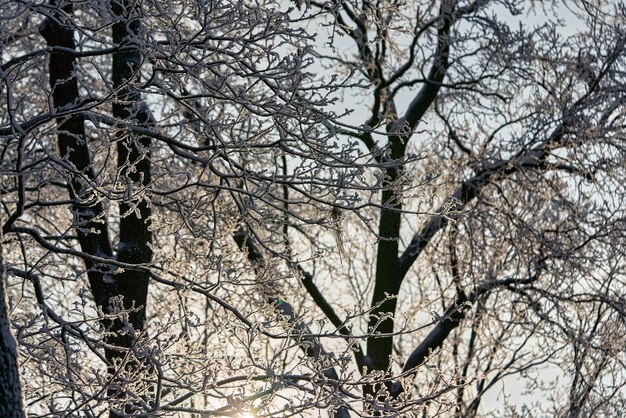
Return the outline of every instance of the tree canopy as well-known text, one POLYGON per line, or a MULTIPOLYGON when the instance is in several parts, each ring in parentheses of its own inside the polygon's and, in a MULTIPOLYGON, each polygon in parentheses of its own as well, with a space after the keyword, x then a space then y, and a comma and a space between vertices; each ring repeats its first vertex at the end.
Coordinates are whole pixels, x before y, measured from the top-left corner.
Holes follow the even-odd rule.
POLYGON ((466 417, 510 416, 617 417, 626 413, 626 336, 625 249, 626 7, 619 1, 442 0, 438 1, 118 0, 23 0, 0 3, 0 158, 2 209, 0 312, 0 370, 0 416, 191 416, 466 417))

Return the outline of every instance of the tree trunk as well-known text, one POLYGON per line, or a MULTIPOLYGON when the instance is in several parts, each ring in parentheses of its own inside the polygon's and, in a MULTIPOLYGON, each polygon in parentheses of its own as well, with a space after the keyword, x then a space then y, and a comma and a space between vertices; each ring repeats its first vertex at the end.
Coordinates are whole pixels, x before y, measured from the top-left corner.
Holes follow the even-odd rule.
MULTIPOLYGON (((120 219, 120 239, 118 251, 118 261, 130 264, 145 264, 152 260, 150 220, 151 210, 146 195, 136 193, 151 183, 150 138, 143 136, 139 136, 126 129, 118 129, 117 134, 118 173, 121 179, 127 183, 128 196, 119 203, 120 219)), ((113 86, 119 92, 112 107, 114 117, 122 121, 142 125, 150 124, 151 116, 147 106, 143 103, 139 92, 134 89, 133 83, 139 80, 139 72, 142 58, 138 49, 129 44, 139 31, 138 11, 133 9, 139 6, 137 1, 112 1, 112 10, 119 19, 113 26, 113 43, 126 48, 113 54, 112 74, 113 86)), ((149 277, 148 273, 131 269, 127 269, 116 276, 116 281, 124 300, 124 307, 130 309, 134 304, 135 310, 129 314, 129 321, 137 330, 144 327, 149 277)))
MULTIPOLYGON (((120 237, 117 257, 118 261, 130 264, 145 265, 152 260, 152 233, 150 229, 151 210, 147 195, 137 192, 145 189, 151 183, 150 137, 140 136, 125 128, 117 128, 117 145, 118 173, 121 180, 126 182, 128 194, 119 204, 120 220, 120 237)), ((123 122, 141 125, 151 125, 151 115, 140 94, 134 87, 134 83, 139 82, 142 59, 140 51, 133 44, 133 40, 139 36, 140 22, 141 2, 129 0, 112 0, 111 4, 116 20, 112 27, 112 36, 114 44, 125 49, 113 53, 112 72, 113 87, 118 92, 112 106, 113 117, 123 122)), ((115 276, 116 285, 122 297, 123 308, 129 310, 128 321, 135 331, 143 330, 145 324, 149 279, 148 273, 128 268, 115 276)), ((115 333, 111 339, 111 344, 123 348, 115 355, 120 362, 126 354, 126 350, 136 342, 136 334, 121 332, 126 325, 117 320, 112 329, 115 333)), ((149 362, 132 357, 124 367, 130 373, 151 373, 149 362)), ((127 405, 125 413, 132 413, 145 408, 145 403, 134 405, 127 405)), ((112 412, 111 417, 119 416, 112 412)))
MULTIPOLYGON (((72 172, 69 176, 68 192, 73 203, 71 209, 73 214, 75 227, 81 249, 85 253, 105 258, 113 258, 108 232, 108 226, 102 204, 90 196, 91 188, 81 177, 72 172)), ((75 113, 58 120, 57 135, 60 156, 70 162, 76 173, 80 173, 87 179, 94 179, 95 175, 85 135, 84 118, 80 113, 75 113)), ((58 110, 69 105, 77 106, 80 102, 78 84, 75 75, 75 59, 71 54, 57 51, 50 53, 49 64, 49 80, 54 108, 58 110)), ((51 48, 59 47, 74 51, 75 46, 73 29, 61 23, 63 20, 61 11, 55 11, 50 18, 45 19, 38 30, 51 48)), ((110 298, 116 292, 104 277, 108 266, 98 266, 86 259, 85 264, 91 289, 96 305, 100 306, 106 311, 110 298)), ((71 4, 65 4, 60 9, 66 14, 70 15, 74 12, 71 4)), ((50 5, 58 7, 58 2, 53 0, 50 5)))
POLYGON ((19 375, 17 345, 10 329, 9 312, 6 291, 6 279, 2 249, 2 232, 0 229, 0 417, 7 418, 23 418, 27 416, 24 410, 20 380, 19 375))

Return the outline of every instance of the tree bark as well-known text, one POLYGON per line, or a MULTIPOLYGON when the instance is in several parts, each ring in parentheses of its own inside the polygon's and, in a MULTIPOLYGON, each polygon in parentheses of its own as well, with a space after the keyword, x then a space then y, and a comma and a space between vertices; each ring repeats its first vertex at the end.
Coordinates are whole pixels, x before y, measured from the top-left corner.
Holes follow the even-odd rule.
MULTIPOLYGON (((151 210, 148 196, 142 192, 151 184, 150 138, 124 128, 118 128, 116 133, 117 141, 117 167, 119 178, 126 183, 128 194, 119 204, 120 219, 119 244, 117 255, 118 261, 130 264, 145 265, 152 260, 153 253, 151 248, 152 234, 150 227, 151 210)), ((113 53, 112 66, 112 76, 113 86, 117 93, 112 106, 113 119, 141 126, 151 125, 151 113, 133 84, 140 80, 141 53, 134 42, 139 35, 140 23, 141 2, 130 0, 111 0, 111 7, 116 20, 112 27, 112 36, 114 44, 121 49, 113 53)), ((126 269, 113 277, 121 295, 123 308, 128 311, 128 322, 135 331, 143 330, 145 324, 149 279, 149 274, 144 271, 126 269)), ((120 348, 115 360, 122 361, 128 348, 136 342, 137 333, 122 332, 126 325, 120 321, 116 321, 112 327, 113 335, 110 342, 120 348)), ((151 373, 151 367, 145 359, 136 359, 131 359, 123 368, 132 373, 151 373)), ((135 405, 127 404, 124 413, 128 414, 145 409, 146 403, 140 402, 135 405)), ((121 416, 111 411, 111 417, 121 416)))
POLYGON ((9 312, 6 291, 6 278, 2 248, 2 232, 0 229, 0 417, 9 418, 26 418, 24 407, 19 373, 17 343, 10 330, 9 312))
MULTIPOLYGON (((127 183, 128 195, 119 203, 120 221, 120 238, 117 257, 120 262, 139 265, 148 263, 152 260, 150 220, 151 210, 146 196, 138 192, 150 184, 151 180, 150 145, 150 137, 140 136, 126 129, 119 128, 117 132, 118 173, 121 179, 127 183)), ((113 54, 112 73, 113 86, 118 92, 112 107, 114 118, 124 122, 145 125, 150 123, 150 114, 137 91, 133 87, 133 82, 138 81, 141 62, 141 55, 138 49, 132 47, 132 40, 138 33, 140 25, 137 12, 138 2, 125 0, 112 2, 112 9, 117 18, 112 30, 113 42, 124 49, 113 54)), ((137 330, 144 329, 149 277, 148 273, 129 269, 114 276, 122 298, 124 309, 133 309, 129 314, 129 322, 137 330)), ((132 338, 130 334, 115 336, 116 341, 120 347, 128 347, 132 338)))
MULTIPOLYGON (((374 335, 367 340, 367 358, 370 369, 385 372, 389 371, 393 346, 393 337, 394 321, 397 303, 396 298, 407 271, 403 269, 398 254, 402 213, 402 190, 393 190, 393 185, 402 174, 403 167, 388 169, 386 175, 389 189, 382 192, 381 203, 385 206, 381 211, 379 226, 379 241, 377 255, 375 285, 371 305, 373 309, 369 322, 369 332, 385 334, 379 337, 374 335)), ((404 116, 388 126, 390 135, 389 142, 392 159, 398 161, 405 157, 406 145, 417 125, 434 101, 441 87, 449 62, 448 58, 450 46, 449 34, 453 21, 452 15, 456 1, 444 0, 439 8, 442 24, 437 33, 437 47, 434 60, 426 82, 410 104, 404 116)), ((372 394, 372 388, 366 388, 366 392, 372 394)), ((392 387, 388 384, 388 390, 392 387)))
MULTIPOLYGON (((91 188, 81 176, 91 181, 95 176, 85 134, 84 118, 80 113, 75 113, 58 120, 57 135, 60 156, 68 161, 75 171, 69 174, 68 192, 73 203, 71 207, 79 243, 83 252, 105 258, 113 258, 108 232, 108 225, 102 204, 94 196, 90 195, 91 188)), ((49 79, 55 112, 66 107, 77 106, 80 102, 78 84, 75 75, 75 57, 69 53, 59 52, 51 52, 49 62, 49 79)), ((56 11, 40 25, 39 31, 50 47, 61 47, 73 51, 75 47, 73 30, 62 23, 63 19, 62 13, 56 11)), ((106 308, 115 291, 105 278, 108 267, 95 265, 92 261, 84 260, 90 285, 96 305, 106 308)), ((72 15, 73 11, 72 4, 65 4, 60 9, 66 14, 72 15)), ((51 5, 58 6, 59 2, 52 0, 51 5)))

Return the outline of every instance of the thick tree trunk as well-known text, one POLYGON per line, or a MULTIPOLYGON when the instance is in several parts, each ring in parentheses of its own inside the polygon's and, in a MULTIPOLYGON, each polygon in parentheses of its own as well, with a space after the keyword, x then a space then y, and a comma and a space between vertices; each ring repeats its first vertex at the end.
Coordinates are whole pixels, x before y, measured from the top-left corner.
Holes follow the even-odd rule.
MULTIPOLYGON (((151 183, 150 139, 121 128, 117 132, 118 173, 121 179, 127 183, 128 196, 119 203, 120 219, 120 240, 118 250, 118 260, 125 263, 142 265, 152 260, 150 220, 151 211, 147 197, 136 193, 151 183)), ((113 26, 113 40, 116 45, 124 47, 123 51, 113 53, 112 75, 113 87, 119 91, 112 107, 114 118, 126 122, 144 125, 149 124, 150 116, 146 106, 142 103, 140 93, 134 89, 133 82, 138 81, 141 58, 139 50, 129 45, 140 29, 137 14, 138 1, 112 1, 112 10, 119 19, 113 26)), ((126 269, 115 277, 120 293, 124 298, 124 308, 134 310, 129 315, 129 323, 139 331, 144 326, 149 277, 147 273, 130 269, 126 269)), ((122 347, 126 347, 130 341, 131 335, 116 336, 122 347)))
POLYGON ((0 417, 7 418, 22 418, 27 417, 24 408, 19 374, 17 345, 10 329, 9 312, 6 293, 6 279, 2 249, 2 233, 0 229, 0 417))
MULTIPOLYGON (((379 226, 379 239, 377 255, 375 285, 371 304, 372 310, 368 324, 369 332, 374 333, 367 339, 367 362, 370 370, 388 373, 391 368, 391 357, 393 353, 393 332, 397 303, 396 299, 409 268, 403 265, 398 253, 402 218, 402 190, 392 188, 402 174, 403 167, 387 169, 386 180, 389 190, 383 191, 381 202, 384 207, 381 211, 379 226)), ((405 115, 394 123, 388 125, 389 134, 396 133, 406 128, 409 132, 414 130, 436 98, 449 65, 449 34, 453 19, 453 12, 456 2, 452 0, 443 0, 440 6, 440 14, 443 18, 443 24, 438 30, 437 50, 427 80, 410 104, 405 115)), ((393 134, 389 138, 389 144, 392 159, 398 161, 405 157, 406 145, 412 134, 402 135, 393 134)), ((381 385, 369 385, 364 387, 366 395, 376 396, 376 392, 381 389, 381 385)), ((385 385, 388 392, 392 393, 395 389, 390 381, 386 381, 385 385)), ((379 401, 385 401, 383 397, 379 401)))
MULTIPOLYGON (((138 135, 128 130, 119 129, 117 133, 118 172, 122 180, 126 182, 129 195, 119 203, 120 219, 120 241, 118 251, 118 261, 131 264, 145 264, 152 260, 150 220, 151 211, 147 196, 137 193, 151 183, 150 138, 138 135)), ((138 1, 112 1, 112 8, 119 20, 113 26, 113 40, 116 45, 123 46, 124 50, 113 53, 112 75, 113 85, 119 92, 112 106, 113 116, 117 119, 141 125, 150 125, 151 116, 138 91, 134 89, 133 83, 139 80, 139 72, 142 58, 138 49, 132 47, 131 41, 139 32, 138 1)), ((149 277, 148 273, 128 269, 115 277, 121 293, 124 297, 124 306, 129 309, 134 305, 135 309, 129 316, 129 321, 136 328, 141 330, 144 326, 149 277)))
MULTIPOLYGON (((119 261, 130 264, 145 265, 152 260, 152 233, 150 229, 151 210, 148 196, 138 193, 151 183, 150 138, 138 135, 126 129, 118 128, 117 135, 118 175, 127 184, 128 196, 119 203, 120 221, 120 238, 117 257, 119 261)), ((113 117, 121 121, 139 125, 151 125, 151 115, 140 94, 134 87, 134 83, 139 82, 142 59, 141 53, 132 42, 139 36, 140 22, 141 2, 130 0, 112 0, 111 4, 116 20, 112 27, 112 36, 114 44, 124 49, 113 53, 112 70, 113 87, 118 91, 112 107, 113 117)), ((115 276, 116 285, 123 299, 123 308, 129 310, 128 317, 129 324, 137 331, 143 330, 145 324, 149 279, 148 273, 128 268, 115 276)), ((112 344, 123 349, 116 355, 119 361, 126 355, 126 349, 135 343, 133 333, 121 332, 126 325, 117 320, 112 329, 115 333, 111 340, 112 344)), ((151 374, 149 362, 132 357, 124 367, 127 372, 147 374, 151 374)), ((130 414, 140 411, 150 404, 150 400, 133 405, 127 405, 125 413, 130 414)), ((111 417, 119 416, 112 412, 111 417)))
MULTIPOLYGON (((402 210, 401 191, 393 189, 393 185, 401 175, 401 166, 387 170, 386 177, 386 186, 390 189, 382 191, 381 204, 385 207, 381 210, 378 230, 379 238, 376 260, 376 272, 374 290, 371 303, 372 309, 368 323, 368 330, 371 334, 367 341, 367 351, 366 364, 370 372, 374 371, 386 373, 390 371, 393 346, 393 333, 398 294, 402 280, 399 273, 399 266, 398 252, 402 210)), ((387 396, 381 396, 382 389, 389 393, 392 389, 391 382, 386 380, 384 384, 379 381, 373 384, 364 386, 364 394, 372 397, 382 404, 387 396)), ((402 159, 404 154, 404 143, 397 137, 390 137, 390 145, 393 159, 402 159)), ((371 411, 375 417, 379 414, 375 411, 371 411)))
MULTIPOLYGON (((112 258, 113 254, 108 235, 108 226, 102 204, 90 195, 91 187, 78 175, 69 172, 70 180, 67 188, 73 203, 72 208, 79 243, 83 252, 105 258, 112 258)), ((88 179, 94 179, 95 175, 85 135, 84 118, 81 114, 77 113, 58 120, 57 132, 59 151, 61 157, 69 161, 77 173, 81 174, 88 179)), ((75 58, 70 54, 62 52, 51 52, 49 62, 49 75, 53 106, 57 109, 70 105, 76 106, 80 101, 77 81, 75 77, 75 58)), ((49 47, 59 47, 69 50, 75 50, 74 34, 72 29, 62 24, 62 13, 55 12, 40 25, 40 33, 45 39, 49 47)), ((114 295, 115 291, 105 278, 106 266, 97 266, 89 260, 85 260, 89 282, 96 304, 106 310, 110 297, 114 295)), ((66 4, 60 9, 70 16, 73 12, 71 4, 66 4)), ((53 0, 51 4, 55 7, 58 2, 53 0)))

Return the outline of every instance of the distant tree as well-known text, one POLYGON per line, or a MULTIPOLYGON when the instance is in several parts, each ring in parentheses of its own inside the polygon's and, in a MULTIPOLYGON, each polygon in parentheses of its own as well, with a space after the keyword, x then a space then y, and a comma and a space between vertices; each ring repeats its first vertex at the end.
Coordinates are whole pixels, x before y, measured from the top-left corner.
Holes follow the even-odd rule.
POLYGON ((522 416, 534 411, 562 417, 619 416, 626 411, 623 369, 626 337, 624 165, 626 8, 619 2, 563 1, 316 2, 153 0, 51 1, 47 3, 20 1, 0 5, 1 97, 5 104, 0 111, 3 250, 8 304, 0 306, 0 331, 6 336, 9 314, 20 353, 21 388, 30 416, 310 416, 522 416), (501 391, 498 405, 485 405, 485 396, 501 391), (521 398, 520 385, 534 398, 521 398))

